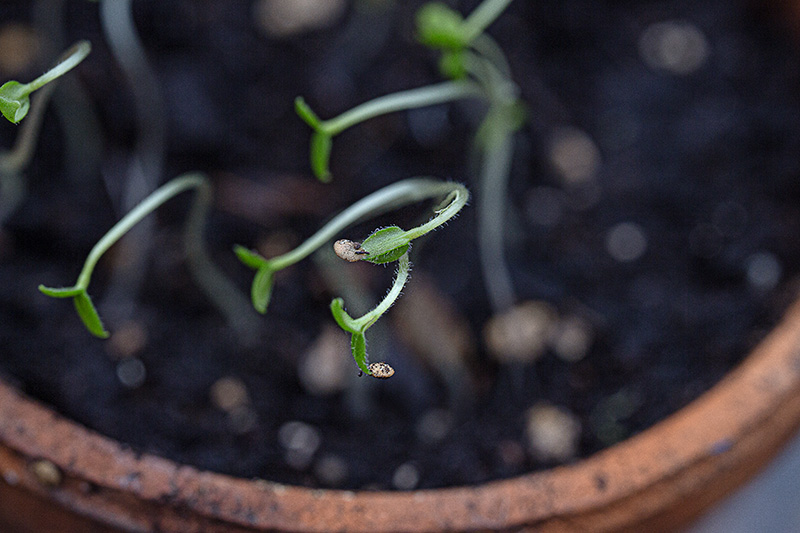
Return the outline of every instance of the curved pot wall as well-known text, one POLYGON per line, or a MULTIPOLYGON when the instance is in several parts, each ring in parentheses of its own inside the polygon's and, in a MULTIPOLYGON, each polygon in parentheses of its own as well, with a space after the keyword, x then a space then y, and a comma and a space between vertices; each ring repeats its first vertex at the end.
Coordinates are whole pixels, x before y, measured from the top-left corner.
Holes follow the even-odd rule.
POLYGON ((782 321, 742 364, 707 393, 676 414, 635 437, 573 465, 480 486, 409 492, 359 492, 304 489, 204 472, 149 455, 138 455, 123 445, 72 423, 0 381, 0 523, 21 531, 46 531, 42 525, 59 523, 59 531, 107 531, 114 528, 130 531, 210 532, 217 531, 458 531, 524 529, 540 531, 658 531, 684 524, 756 472, 800 426, 800 303, 794 304, 782 321))

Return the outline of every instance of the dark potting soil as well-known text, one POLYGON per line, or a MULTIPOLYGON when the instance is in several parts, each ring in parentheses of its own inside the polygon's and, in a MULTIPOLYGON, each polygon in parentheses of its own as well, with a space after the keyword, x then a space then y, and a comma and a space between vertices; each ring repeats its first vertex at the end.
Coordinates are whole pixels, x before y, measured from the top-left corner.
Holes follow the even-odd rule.
MULTIPOLYGON (((528 124, 516 136, 507 215, 507 257, 519 301, 545 301, 564 316, 578 316, 591 327, 591 344, 583 359, 567 362, 549 351, 529 364, 501 365, 479 348, 462 386, 472 401, 452 398, 445 379, 419 360, 391 327, 370 345, 372 358, 389 361, 399 371, 391 380, 349 379, 348 393, 308 394, 297 374, 303 357, 332 322, 327 305, 340 292, 326 282, 318 263, 308 260, 279 275, 268 314, 258 318, 258 343, 245 348, 192 282, 181 255, 179 231, 189 200, 177 199, 159 211, 150 249, 130 253, 148 257, 141 287, 133 299, 109 300, 115 263, 125 263, 126 253, 118 248, 98 269, 90 289, 113 332, 125 332, 144 346, 121 361, 112 342, 93 339, 81 326, 69 302, 46 299, 35 287, 71 284, 91 246, 119 216, 117 190, 125 178, 136 137, 136 117, 130 89, 103 40, 95 4, 68 1, 55 22, 33 16, 29 2, 4 2, 0 20, 36 25, 46 35, 59 35, 46 24, 62 24, 70 41, 91 38, 95 50, 78 72, 89 106, 80 109, 72 86, 47 114, 40 148, 28 172, 30 194, 0 232, 0 366, 3 377, 70 417, 135 448, 211 470, 290 483, 347 488, 441 487, 504 478, 552 465, 526 450, 526 412, 541 401, 567 409, 580 420, 579 458, 652 426, 708 389, 761 339, 792 297, 800 254, 800 54, 789 25, 753 2, 610 2, 517 0, 490 29, 507 54, 529 112, 528 124), (642 36, 669 21, 697 46, 672 70, 647 63, 642 36), (555 142, 567 135, 602 161, 589 181, 567 184, 552 161, 555 142), (212 389, 224 378, 247 391, 246 409, 229 413, 212 402, 212 389), (100 130, 71 133, 60 107, 95 114, 100 130), (102 152, 91 151, 98 137, 105 144, 102 152), (622 252, 609 242, 622 238, 622 252)), ((250 274, 229 252, 233 244, 297 242, 351 202, 393 181, 418 174, 462 180, 477 190, 468 166, 471 130, 481 109, 463 103, 378 118, 341 135, 334 143, 332 185, 315 184, 306 163, 308 129, 292 112, 293 97, 303 94, 320 116, 329 117, 372 97, 437 81, 435 56, 412 41, 413 12, 422 2, 355 2, 332 27, 289 38, 267 37, 255 27, 253 2, 144 2, 135 3, 136 22, 163 89, 168 132, 164 180, 188 169, 209 171, 217 190, 217 204, 208 224, 208 242, 219 265, 246 293, 250 274)), ((475 201, 460 217, 416 248, 414 278, 432 279, 478 338, 490 315, 475 250, 475 201)), ((392 271, 373 266, 358 271, 375 299, 384 293, 392 271)), ((7 124, 1 128, 2 146, 11 146, 16 129, 7 124)), ((384 219, 345 237, 364 235, 384 219)), ((467 13, 477 2, 456 2, 467 13)))

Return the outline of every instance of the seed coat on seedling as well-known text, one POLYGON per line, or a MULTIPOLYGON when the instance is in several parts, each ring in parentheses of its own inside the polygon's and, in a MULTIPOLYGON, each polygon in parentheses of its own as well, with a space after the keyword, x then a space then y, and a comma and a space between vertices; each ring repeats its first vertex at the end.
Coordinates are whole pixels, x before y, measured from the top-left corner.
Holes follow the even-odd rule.
POLYGON ((375 363, 370 363, 369 368, 371 375, 376 378, 383 379, 387 379, 394 375, 395 371, 390 365, 384 362, 377 362, 375 363))
POLYGON ((335 252, 338 257, 350 262, 356 262, 362 260, 364 255, 368 255, 368 252, 362 249, 361 243, 346 239, 340 239, 335 242, 333 246, 335 252))

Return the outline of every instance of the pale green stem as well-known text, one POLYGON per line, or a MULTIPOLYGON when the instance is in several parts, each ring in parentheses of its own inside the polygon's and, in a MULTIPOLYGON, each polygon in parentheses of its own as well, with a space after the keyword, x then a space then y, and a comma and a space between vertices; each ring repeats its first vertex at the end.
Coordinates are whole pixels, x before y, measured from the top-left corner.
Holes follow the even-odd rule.
MULTIPOLYGON (((100 7, 101 22, 109 45, 131 87, 136 112, 137 130, 135 155, 141 160, 142 170, 148 181, 147 185, 157 183, 161 174, 166 132, 164 103, 158 78, 155 72, 147 60, 146 51, 138 34, 132 12, 132 0, 102 0, 100 7)), ((146 188, 139 196, 143 196, 150 190, 146 188)), ((138 201, 138 197, 131 200, 138 201)))
POLYGON ((225 316, 230 325, 245 344, 250 344, 255 341, 255 334, 258 325, 255 317, 251 311, 249 302, 239 290, 215 265, 209 256, 203 243, 204 226, 211 203, 211 186, 207 178, 200 174, 190 174, 185 177, 198 176, 201 182, 197 187, 196 197, 186 223, 184 235, 184 245, 189 265, 189 272, 211 301, 225 316))
POLYGON ((449 81, 429 86, 403 91, 380 97, 364 103, 332 119, 320 122, 320 129, 331 136, 335 135, 354 125, 375 117, 393 112, 429 106, 472 97, 481 97, 483 93, 480 87, 472 82, 460 81, 449 81))
MULTIPOLYGON (((106 180, 106 186, 116 202, 115 206, 120 213, 126 213, 142 200, 162 182, 166 135, 165 111, 158 77, 148 61, 145 49, 136 27, 133 12, 132 0, 101 0, 99 14, 102 27, 109 47, 131 89, 135 113, 136 129, 134 149, 123 174, 106 180)), ((127 251, 128 263, 115 265, 105 298, 107 313, 115 320, 125 320, 134 309, 135 295, 144 282, 145 264, 149 256, 155 224, 155 220, 147 219, 126 235, 120 244, 127 251)))
POLYGON ((429 178, 410 178, 385 187, 360 200, 335 217, 298 247, 287 253, 268 260, 270 264, 276 271, 298 262, 340 234, 340 232, 355 223, 402 206, 409 205, 427 199, 456 194, 456 198, 436 217, 424 225, 425 231, 409 230, 421 235, 450 218, 467 203, 468 193, 462 185, 451 182, 444 182, 429 178))
POLYGON ((9 151, 0 155, 0 174, 19 174, 29 163, 36 146, 45 110, 57 83, 51 83, 38 92, 31 104, 31 108, 26 120, 23 120, 13 148, 9 151))
POLYGON ((26 94, 34 91, 63 75, 79 64, 91 51, 91 44, 87 41, 80 41, 67 50, 61 57, 63 58, 52 68, 28 84, 24 84, 21 88, 26 94))
MULTIPOLYGON (((470 71, 481 83, 490 101, 489 111, 482 125, 477 144, 480 150, 479 198, 477 207, 478 225, 478 244, 481 267, 488 297, 494 311, 499 312, 513 305, 516 298, 511 275, 505 260, 504 231, 504 217, 507 207, 507 189, 513 151, 513 132, 507 116, 509 106, 515 103, 519 89, 504 72, 508 68, 500 49, 489 47, 503 58, 499 65, 487 57, 489 52, 482 57, 473 55, 467 58, 470 71)), ((489 38, 484 36, 483 45, 494 42, 489 38)))
POLYGON ((454 191, 455 198, 448 202, 445 208, 437 212, 436 216, 427 222, 404 233, 405 238, 412 240, 426 234, 455 216, 467 203, 469 196, 465 187, 458 185, 459 188, 454 191))
POLYGON ((204 222, 211 203, 211 186, 208 178, 200 173, 188 173, 172 180, 152 193, 115 224, 95 245, 90 252, 74 286, 63 289, 56 289, 40 286, 40 290, 48 295, 56 297, 75 296, 79 314, 91 332, 100 337, 108 337, 86 292, 94 269, 104 253, 137 224, 168 200, 189 189, 195 189, 197 193, 185 227, 184 244, 191 273, 208 297, 226 316, 231 325, 244 342, 254 341, 255 320, 249 312, 249 305, 233 284, 214 266, 203 245, 204 222))
POLYGON ((41 89, 34 98, 28 116, 22 123, 14 145, 10 151, 0 154, 0 223, 10 216, 25 196, 26 183, 22 176, 23 171, 29 163, 36 146, 42 121, 47 104, 57 84, 52 82, 41 89))
POLYGON ((480 34, 471 42, 471 48, 487 60, 506 78, 510 80, 512 75, 510 66, 501 47, 488 34, 480 34))
POLYGON ((478 219, 478 240, 480 260, 487 292, 492 308, 496 311, 502 311, 514 304, 515 294, 510 274, 504 256, 504 215, 507 205, 506 194, 513 148, 513 137, 511 132, 498 125, 488 132, 487 147, 483 150, 479 182, 480 190, 477 209, 478 219))
POLYGON ((519 89, 517 85, 504 73, 506 66, 502 64, 498 66, 493 60, 482 54, 468 53, 465 58, 465 62, 469 71, 481 85, 484 97, 489 100, 492 104, 507 103, 516 99, 519 89))
POLYGON ((87 289, 93 272, 97 263, 104 253, 140 221, 168 200, 182 192, 193 188, 198 189, 202 188, 206 182, 206 178, 199 174, 188 174, 172 180, 156 190, 149 196, 129 212, 120 220, 97 242, 88 255, 75 286, 77 288, 87 289))
POLYGON ((470 42, 478 36, 482 34, 487 27, 492 24, 513 0, 485 0, 468 16, 463 25, 466 42, 470 42))
MULTIPOLYGON (((331 248, 318 250, 313 257, 316 267, 320 272, 331 292, 339 295, 348 303, 348 307, 358 314, 367 312, 374 305, 373 296, 360 280, 360 274, 355 270, 348 268, 350 264, 343 261, 336 256, 331 248)), ((353 418, 362 420, 368 418, 371 408, 374 404, 373 392, 376 381, 360 379, 357 373, 348 373, 348 383, 344 390, 344 402, 347 406, 348 411, 353 418)), ((385 325, 379 321, 371 327, 371 339, 370 346, 372 350, 378 353, 386 352, 389 341, 385 325)))
POLYGON ((353 326, 359 329, 363 332, 378 320, 394 303, 401 294, 409 275, 410 269, 410 263, 407 251, 398 260, 398 269, 395 279, 391 288, 382 301, 373 309, 361 317, 353 321, 353 326))

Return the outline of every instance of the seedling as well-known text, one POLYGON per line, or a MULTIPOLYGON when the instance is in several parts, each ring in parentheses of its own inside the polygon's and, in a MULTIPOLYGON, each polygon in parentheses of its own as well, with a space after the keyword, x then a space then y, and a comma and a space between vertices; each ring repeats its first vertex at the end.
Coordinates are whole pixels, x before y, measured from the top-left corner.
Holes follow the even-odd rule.
POLYGON ((204 174, 192 173, 175 178, 152 193, 114 225, 93 247, 87 258, 75 284, 69 287, 55 288, 40 285, 39 290, 46 295, 56 298, 72 298, 77 312, 89 332, 100 338, 107 338, 109 335, 88 293, 88 288, 95 268, 102 255, 126 233, 143 219, 167 201, 185 191, 193 189, 197 191, 195 202, 187 222, 184 243, 193 271, 212 300, 224 310, 229 308, 224 293, 228 290, 234 290, 223 276, 217 275, 202 246, 202 229, 210 202, 210 186, 208 178, 204 174))
POLYGON ((385 187, 360 200, 335 217, 298 247, 287 253, 268 260, 256 252, 240 246, 235 247, 236 254, 243 263, 257 271, 251 287, 251 296, 254 307, 261 313, 265 313, 272 293, 275 273, 300 261, 330 241, 351 225, 377 215, 406 205, 433 198, 444 198, 444 202, 434 212, 434 216, 424 224, 407 231, 395 226, 377 229, 361 243, 340 239, 334 243, 334 249, 339 256, 350 262, 365 261, 377 264, 398 263, 398 270, 392 288, 378 305, 360 318, 354 319, 344 309, 344 302, 340 297, 331 302, 331 310, 338 325, 351 335, 351 348, 357 365, 364 374, 380 377, 389 377, 391 367, 370 367, 367 362, 365 333, 396 301, 408 279, 410 268, 408 254, 412 241, 434 230, 455 216, 467 203, 470 194, 463 185, 426 178, 410 178, 385 187))
POLYGON ((91 47, 87 41, 80 41, 65 52, 53 68, 29 84, 21 84, 16 81, 9 81, 0 86, 0 111, 10 122, 18 123, 30 113, 30 117, 21 127, 14 145, 11 150, 0 153, 0 224, 4 221, 15 209, 24 197, 27 185, 21 174, 27 166, 34 151, 46 106, 59 78, 77 65, 89 54, 91 47), (33 104, 30 101, 30 94, 41 87, 33 104))
MULTIPOLYGON (((355 260, 364 260, 377 264, 398 263, 397 275, 390 291, 374 309, 355 320, 344 309, 344 302, 340 297, 331 302, 331 310, 338 325, 352 335, 351 345, 355 362, 363 373, 385 378, 394 373, 387 363, 369 365, 367 361, 365 331, 389 309, 399 296, 408 278, 410 267, 408 252, 413 240, 432 231, 454 217, 467 203, 470 194, 463 185, 426 178, 413 178, 392 184, 358 201, 336 217, 294 250, 269 260, 241 246, 235 247, 235 253, 244 264, 256 270, 251 292, 253 305, 261 313, 265 313, 270 298, 275 273, 303 259, 320 247, 331 241, 334 236, 354 223, 387 211, 430 198, 446 198, 430 220, 406 232, 395 225, 376 230, 356 249, 353 242, 349 246, 355 260)), ((194 189, 198 192, 187 224, 185 246, 196 276, 211 298, 223 309, 230 309, 225 294, 235 290, 224 277, 216 274, 202 247, 202 226, 209 206, 210 188, 208 178, 201 174, 193 173, 175 178, 152 193, 111 228, 91 250, 74 286, 59 288, 39 286, 41 292, 55 298, 72 298, 77 312, 89 332, 98 337, 106 339, 109 335, 88 293, 92 274, 99 260, 106 251, 141 220, 167 201, 185 191, 194 189)))
POLYGON ((30 100, 29 95, 36 90, 57 79, 78 65, 91 52, 91 44, 87 41, 80 41, 66 51, 52 68, 28 84, 23 84, 16 81, 9 81, 0 86, 0 112, 12 123, 17 124, 27 115, 30 108, 30 100))
POLYGON ((441 52, 440 71, 449 81, 383 96, 364 103, 330 120, 321 120, 301 96, 295 100, 296 113, 313 129, 310 144, 310 165, 317 178, 326 183, 333 178, 329 167, 333 137, 346 129, 372 118, 389 113, 465 99, 479 99, 488 104, 488 110, 476 133, 475 142, 480 158, 478 206, 479 242, 482 268, 491 303, 497 311, 511 306, 515 299, 512 283, 504 261, 503 230, 503 214, 505 210, 505 194, 512 156, 512 135, 523 123, 526 115, 518 96, 518 88, 511 78, 510 68, 499 46, 485 33, 485 29, 506 9, 512 0, 485 0, 466 18, 442 3, 428 3, 417 12, 417 37, 422 44, 441 52))
MULTIPOLYGON (((234 252, 243 263, 256 271, 251 288, 251 302, 258 312, 265 313, 272 295, 275 273, 296 263, 335 239, 346 228, 377 215, 424 200, 441 199, 440 203, 428 221, 407 231, 394 225, 377 229, 360 243, 345 239, 338 239, 333 246, 337 255, 350 262, 365 261, 376 264, 397 263, 397 272, 390 290, 372 310, 357 319, 348 314, 342 298, 333 299, 330 306, 335 321, 345 331, 351 334, 352 353, 360 372, 378 378, 387 378, 394 374, 392 367, 384 362, 368 363, 366 349, 366 331, 397 301, 408 279, 411 266, 409 257, 412 241, 434 230, 454 217, 467 203, 470 195, 464 185, 428 178, 413 178, 396 182, 361 199, 336 216, 294 250, 270 259, 242 246, 236 246, 234 252)), ((238 311, 233 299, 236 289, 218 273, 205 252, 202 242, 203 226, 210 202, 211 191, 208 177, 198 173, 189 173, 174 179, 154 191, 119 220, 92 248, 74 285, 61 288, 39 286, 40 292, 55 298, 71 298, 79 316, 88 330, 97 337, 106 339, 109 335, 88 293, 92 273, 103 254, 138 223, 170 199, 187 190, 196 190, 195 201, 187 221, 184 243, 191 270, 210 298, 231 317, 238 311)), ((486 98, 494 105, 504 93, 491 80, 476 73, 473 80, 456 79, 437 85, 396 94, 362 105, 334 120, 321 122, 300 97, 295 103, 298 113, 316 130, 312 142, 312 165, 320 179, 329 178, 328 164, 332 137, 341 131, 368 118, 392 111, 466 98, 486 98)), ((482 30, 510 1, 487 0, 471 18, 454 25, 455 17, 442 6, 428 8, 434 17, 420 28, 422 38, 433 46, 446 42, 448 49, 462 52, 481 36, 482 30)), ((28 94, 76 66, 89 52, 89 43, 81 42, 71 49, 55 67, 29 84, 9 82, 0 87, 2 111, 11 122, 19 122, 29 111, 28 94)), ((491 111, 481 128, 489 130, 499 114, 491 111)), ((465 73, 473 72, 465 51, 463 55, 465 73)), ((421 13, 420 20, 428 20, 431 16, 421 13)))

